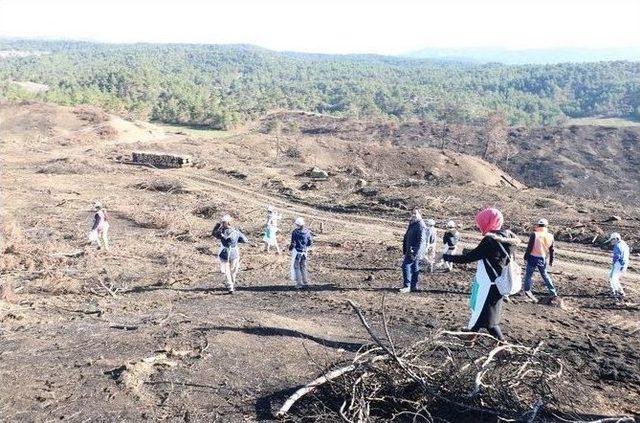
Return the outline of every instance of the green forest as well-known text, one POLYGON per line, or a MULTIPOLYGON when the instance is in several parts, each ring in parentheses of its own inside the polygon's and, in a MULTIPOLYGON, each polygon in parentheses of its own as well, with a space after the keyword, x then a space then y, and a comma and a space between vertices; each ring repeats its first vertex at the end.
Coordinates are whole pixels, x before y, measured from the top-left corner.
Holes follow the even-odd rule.
POLYGON ((108 109, 134 117, 177 124, 201 125, 225 130, 271 111, 281 109, 310 111, 348 117, 380 117, 404 120, 416 118, 469 123, 480 122, 493 111, 500 110, 510 124, 533 126, 560 124, 568 118, 594 116, 640 118, 640 62, 608 62, 573 64, 508 66, 499 64, 476 64, 362 55, 341 56, 275 52, 248 45, 110 44, 57 41, 0 40, 0 51, 39 52, 19 57, 13 53, 0 56, 0 100, 37 99, 67 105, 87 103, 101 105, 108 109), (47 93, 33 94, 10 82, 28 81, 49 85, 47 93))

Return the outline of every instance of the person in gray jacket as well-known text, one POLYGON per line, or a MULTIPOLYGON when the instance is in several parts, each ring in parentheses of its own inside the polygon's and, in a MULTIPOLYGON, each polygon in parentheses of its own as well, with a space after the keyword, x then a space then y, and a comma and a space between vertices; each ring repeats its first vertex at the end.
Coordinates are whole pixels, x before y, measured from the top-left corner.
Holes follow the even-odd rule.
POLYGON ((400 290, 401 293, 416 292, 419 281, 420 266, 419 262, 424 256, 426 250, 427 236, 427 228, 421 216, 419 210, 415 209, 412 214, 408 227, 403 240, 403 253, 404 257, 402 265, 403 281, 403 286, 400 290))

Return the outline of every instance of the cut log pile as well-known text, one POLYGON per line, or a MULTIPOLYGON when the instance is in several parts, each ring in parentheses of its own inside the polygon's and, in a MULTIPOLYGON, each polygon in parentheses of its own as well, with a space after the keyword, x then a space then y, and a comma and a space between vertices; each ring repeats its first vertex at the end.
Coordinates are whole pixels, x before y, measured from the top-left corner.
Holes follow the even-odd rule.
POLYGON ((148 152, 132 152, 132 162, 136 164, 144 164, 160 168, 179 168, 192 165, 193 163, 191 157, 184 155, 180 155, 164 153, 148 152))

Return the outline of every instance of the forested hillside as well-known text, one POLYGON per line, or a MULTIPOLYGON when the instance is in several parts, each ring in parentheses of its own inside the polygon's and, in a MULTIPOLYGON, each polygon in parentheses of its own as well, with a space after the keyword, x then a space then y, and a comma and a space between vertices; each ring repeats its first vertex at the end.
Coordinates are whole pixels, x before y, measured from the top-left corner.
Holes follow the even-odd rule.
POLYGON ((227 128, 275 109, 292 109, 355 117, 383 116, 400 119, 421 118, 471 123, 481 120, 492 110, 501 109, 510 123, 533 126, 559 123, 568 118, 599 115, 621 117, 640 118, 640 63, 618 62, 576 64, 509 66, 494 64, 478 65, 372 56, 333 56, 274 52, 250 46, 186 45, 159 45, 146 44, 118 45, 77 42, 58 42, 0 40, 0 51, 42 52, 36 55, 14 54, 0 55, 0 99, 37 98, 61 104, 93 103, 142 118, 166 122, 203 125, 219 128, 227 128), (49 85, 49 91, 34 93, 8 81, 26 81, 49 85))

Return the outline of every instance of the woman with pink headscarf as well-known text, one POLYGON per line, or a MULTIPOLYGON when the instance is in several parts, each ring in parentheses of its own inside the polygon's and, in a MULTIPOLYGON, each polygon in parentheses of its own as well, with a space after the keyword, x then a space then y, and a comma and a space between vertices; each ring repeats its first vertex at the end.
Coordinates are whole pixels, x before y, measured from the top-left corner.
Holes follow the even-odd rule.
POLYGON ((467 329, 477 333, 481 328, 485 328, 493 336, 499 340, 503 341, 503 335, 499 325, 501 320, 502 302, 502 297, 495 283, 496 278, 501 274, 507 255, 511 253, 511 249, 521 241, 512 232, 502 229, 503 221, 503 214, 498 210, 491 207, 480 212, 476 216, 476 224, 484 236, 479 245, 467 254, 457 255, 444 254, 442 259, 446 262, 461 263, 477 262, 477 270, 473 281, 469 305, 472 311, 471 317, 467 329))

